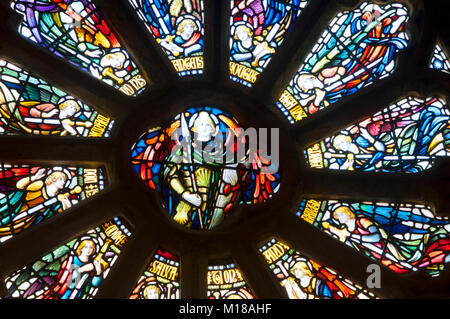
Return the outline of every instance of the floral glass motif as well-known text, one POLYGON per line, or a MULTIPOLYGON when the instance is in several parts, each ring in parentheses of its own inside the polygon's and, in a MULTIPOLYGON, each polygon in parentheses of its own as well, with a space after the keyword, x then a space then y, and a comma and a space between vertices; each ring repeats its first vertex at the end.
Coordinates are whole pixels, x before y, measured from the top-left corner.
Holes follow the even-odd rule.
POLYGON ((450 73, 450 62, 442 49, 439 45, 440 44, 436 44, 430 64, 430 68, 434 69, 439 70, 446 73, 450 73))
POLYGON ((19 134, 73 136, 96 137, 108 137, 113 123, 111 119, 93 110, 85 104, 43 80, 4 60, 0 60, 0 134, 15 135, 19 134))
POLYGON ((112 220, 103 224, 68 242, 30 264, 8 276, 5 280, 8 292, 5 297, 10 298, 43 299, 90 299, 94 297, 117 259, 131 234, 127 225, 121 219, 116 217, 112 220))
POLYGON ((407 46, 407 36, 405 30, 405 25, 408 18, 407 8, 403 4, 393 3, 382 6, 365 2, 358 8, 352 11, 345 11, 338 14, 326 29, 284 91, 276 103, 277 106, 290 123, 294 123, 338 101, 344 97, 355 93, 379 79, 387 77, 394 71, 396 63, 395 59, 398 52, 407 46))
POLYGON ((17 12, 23 15, 23 21, 19 28, 20 34, 68 62, 89 73, 98 79, 112 86, 125 94, 135 96, 142 92, 147 84, 136 65, 131 59, 128 52, 123 48, 105 20, 98 11, 92 0, 13 0, 11 6, 17 12))
POLYGON ((255 82, 258 76, 268 64, 271 57, 282 43, 286 35, 290 30, 294 22, 308 2, 307 0, 231 0, 231 11, 230 24, 231 28, 230 49, 230 78, 234 81, 238 82, 249 87, 255 82))
POLYGON ((208 266, 207 281, 208 288, 207 295, 209 299, 254 299, 255 297, 253 293, 247 284, 241 272, 234 263, 230 263, 226 264, 217 264, 208 266))
POLYGON ((273 273, 280 282, 280 285, 285 289, 289 299, 361 299, 376 298, 373 294, 335 273, 332 269, 322 266, 300 253, 291 248, 284 243, 274 238, 272 238, 259 249, 273 273))
POLYGON ((364 202, 350 202, 334 200, 325 200, 303 199, 296 215, 337 239, 390 269, 399 273, 406 273, 423 269, 431 276, 438 276, 444 268, 444 264, 450 262, 450 224, 448 219, 440 218, 435 215, 430 207, 418 204, 400 203, 364 202))
POLYGON ((144 23, 150 33, 155 37, 157 42, 163 49, 171 61, 179 76, 193 76, 203 74, 203 39, 204 33, 203 22, 204 18, 203 9, 203 0, 129 0, 136 11, 139 17, 144 23))
POLYGON ((1 163, 0 180, 0 242, 3 242, 20 232, 58 214, 97 193, 105 187, 106 180, 103 169, 72 167, 49 167, 21 165, 13 165, 6 163, 1 163))
POLYGON ((279 173, 269 173, 265 168, 270 165, 264 152, 240 152, 238 147, 246 147, 245 137, 236 120, 226 113, 216 108, 206 107, 195 107, 177 115, 166 127, 153 129, 143 134, 132 148, 131 157, 132 166, 137 175, 152 189, 156 189, 162 194, 164 207, 174 221, 192 229, 208 230, 219 225, 232 208, 241 203, 261 203, 269 199, 279 186, 279 173), (235 137, 242 142, 235 143, 235 137))
POLYGON ((179 258, 168 251, 163 249, 158 249, 151 260, 147 268, 139 280, 130 297, 130 299, 180 299, 180 287, 179 276, 180 272, 179 267, 179 258))
POLYGON ((418 98, 408 97, 364 120, 343 130, 336 135, 329 137, 310 147, 305 150, 308 166, 314 168, 322 168, 342 170, 356 170, 382 172, 400 172, 417 173, 431 168, 434 164, 435 158, 449 156, 450 152, 449 146, 450 140, 450 113, 443 99, 432 97, 423 100, 418 98))

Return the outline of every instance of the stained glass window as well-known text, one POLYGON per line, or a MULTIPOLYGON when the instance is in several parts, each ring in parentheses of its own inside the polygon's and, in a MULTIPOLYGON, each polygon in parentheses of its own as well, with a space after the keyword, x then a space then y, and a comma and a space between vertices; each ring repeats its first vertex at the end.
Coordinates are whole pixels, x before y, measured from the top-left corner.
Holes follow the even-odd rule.
POLYGON ((253 299, 255 298, 251 290, 248 286, 239 268, 233 263, 222 264, 220 263, 214 263, 209 266, 207 275, 208 293, 208 299, 253 299))
POLYGON ((108 137, 113 124, 111 119, 95 111, 85 104, 43 80, 4 60, 0 60, 0 134, 9 134, 13 135, 20 134, 98 137, 108 137))
POLYGON ((417 173, 431 168, 434 164, 436 157, 449 156, 450 133, 449 129, 450 119, 450 113, 444 100, 434 97, 423 99, 408 97, 384 109, 380 112, 353 125, 333 136, 319 142, 308 148, 305 152, 309 166, 315 168, 322 168, 342 170, 355 170, 385 172, 402 172, 417 173))
POLYGON ((21 269, 9 275, 5 280, 8 291, 7 297, 12 298, 43 299, 92 299, 101 287, 102 283, 119 256, 123 247, 131 234, 128 227, 122 219, 116 217, 112 220, 103 224, 68 242, 21 269))
POLYGON ((396 63, 395 59, 398 52, 407 47, 407 36, 405 30, 405 25, 408 19, 408 11, 404 5, 397 3, 392 3, 382 6, 365 2, 360 7, 352 11, 345 11, 338 14, 332 21, 314 46, 304 62, 289 83, 276 104, 289 122, 294 123, 340 100, 344 97, 355 93, 379 79, 387 77, 394 71, 396 63))
POLYGON ((263 255, 273 273, 279 281, 281 286, 284 288, 289 299, 359 299, 376 298, 373 294, 366 291, 365 290, 339 275, 331 269, 322 266, 277 239, 272 238, 259 248, 260 253, 263 255))
POLYGON ((307 0, 290 0, 286 1, 270 0, 231 0, 230 35, 230 79, 240 83, 249 87, 256 81, 259 75, 268 64, 270 59, 277 49, 282 43, 286 35, 291 29, 294 22, 308 2, 307 0))
POLYGON ((137 95, 144 90, 147 83, 128 53, 122 46, 106 21, 100 14, 92 0, 67 0, 63 1, 55 0, 13 0, 11 6, 17 12, 23 15, 23 21, 19 29, 20 34, 56 55, 124 93, 128 95, 137 95))
POLYGON ((147 268, 139 280, 130 297, 130 299, 180 299, 180 282, 179 280, 180 268, 179 258, 167 250, 162 249, 158 249, 152 258, 147 268))
POLYGON ((279 173, 267 171, 271 163, 265 157, 267 153, 256 149, 250 150, 250 154, 246 153, 246 143, 244 131, 240 130, 237 121, 230 115, 216 108, 206 107, 189 108, 184 112, 175 116, 171 123, 162 128, 152 129, 142 135, 132 149, 131 160, 134 170, 147 186, 162 193, 164 206, 174 221, 189 228, 204 230, 211 229, 219 225, 232 208, 241 203, 263 203, 279 188, 279 173))
POLYGON ((450 262, 450 224, 448 219, 437 217, 429 206, 407 203, 357 202, 350 202, 335 200, 323 200, 303 199, 296 215, 319 228, 335 238, 392 270, 399 273, 406 273, 423 269, 431 276, 438 276, 444 268, 444 264, 450 262))
POLYGON ((157 42, 162 48, 171 61, 179 76, 190 76, 203 74, 203 39, 204 35, 203 24, 204 19, 203 8, 203 0, 186 0, 182 1, 160 0, 129 0, 132 5, 135 9, 139 17, 145 24, 149 32, 155 37, 157 42))
MULTIPOLYGON (((429 297, 448 297, 447 264, 450 260, 448 175, 450 112, 447 105, 449 64, 445 31, 445 9, 426 0, 344 1, 284 0, 12 0, 0 2, 1 27, 0 104, 0 298, 67 299, 71 298, 178 299, 208 299, 217 305, 227 299, 285 298, 306 299, 359 299, 429 297), (379 284, 371 285, 368 265, 376 267, 379 284), (146 77, 158 73, 152 84, 146 77)), ((170 300, 150 302, 149 313, 161 305, 168 319, 181 308, 167 306, 170 300)))
POLYGON ((103 169, 67 167, 56 166, 50 167, 9 164, 2 161, 0 175, 0 242, 3 242, 15 235, 59 213, 96 194, 105 187, 106 181, 103 169))
POLYGON ((450 73, 450 63, 447 57, 447 56, 439 45, 440 44, 436 44, 430 64, 430 68, 436 69, 446 73, 450 73))

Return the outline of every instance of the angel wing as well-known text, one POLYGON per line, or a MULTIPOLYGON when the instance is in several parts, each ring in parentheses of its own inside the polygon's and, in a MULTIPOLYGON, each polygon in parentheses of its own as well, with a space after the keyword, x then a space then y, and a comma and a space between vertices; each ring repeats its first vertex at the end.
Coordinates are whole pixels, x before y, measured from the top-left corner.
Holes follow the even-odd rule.
MULTIPOLYGON (((346 29, 350 24, 354 16, 353 12, 349 12, 346 18, 342 18, 344 14, 336 16, 336 20, 344 19, 341 25, 333 35, 329 29, 326 30, 322 36, 322 39, 327 39, 327 41, 323 41, 319 46, 316 51, 311 54, 304 64, 302 71, 311 72, 318 72, 332 60, 324 60, 338 45, 337 39, 340 39, 342 35, 346 29)), ((342 50, 341 49, 340 53, 344 55, 340 58, 343 58, 348 51, 342 50)))
POLYGON ((141 5, 144 13, 148 21, 151 25, 150 26, 153 33, 157 38, 169 35, 175 33, 173 27, 171 23, 169 6, 167 1, 163 0, 141 0, 141 5))
POLYGON ((251 203, 262 203, 269 199, 278 189, 280 182, 279 183, 280 173, 269 173, 263 168, 271 164, 269 160, 259 153, 253 153, 250 161, 251 167, 244 175, 244 182, 246 187, 242 202, 250 204, 251 203))
POLYGON ((169 127, 165 129, 158 128, 157 130, 144 134, 138 141, 133 149, 131 157, 132 157, 132 166, 135 171, 150 188, 161 191, 161 182, 159 173, 168 156, 171 152, 175 144, 174 140, 171 138, 177 128, 180 127, 180 122, 176 121, 169 127))

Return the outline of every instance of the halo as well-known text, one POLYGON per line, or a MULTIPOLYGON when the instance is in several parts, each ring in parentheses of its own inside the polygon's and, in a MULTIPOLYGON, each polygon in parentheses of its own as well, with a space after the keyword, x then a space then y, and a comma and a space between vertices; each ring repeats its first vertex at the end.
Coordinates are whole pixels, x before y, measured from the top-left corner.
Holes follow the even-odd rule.
POLYGON ((97 238, 96 238, 92 236, 85 235, 77 239, 77 240, 73 248, 73 251, 76 251, 81 243, 82 242, 86 240, 92 241, 94 243, 95 247, 95 251, 97 254, 100 250, 100 245, 97 238))
POLYGON ((177 18, 175 24, 177 27, 183 20, 188 19, 193 20, 196 25, 199 32, 203 33, 203 29, 202 29, 200 21, 194 16, 189 14, 185 14, 187 15, 182 15, 177 18))
POLYGON ((253 33, 254 31, 254 29, 252 25, 245 21, 238 21, 240 22, 233 23, 231 27, 230 34, 234 36, 235 30, 238 26, 243 25, 247 26, 253 33))
POLYGON ((196 110, 196 111, 191 117, 189 120, 189 124, 188 122, 189 129, 193 128, 195 121, 197 118, 200 112, 207 112, 210 117, 213 121, 215 126, 215 131, 212 135, 213 137, 217 135, 220 129, 219 127, 220 125, 219 121, 217 117, 217 116, 210 112, 203 109, 204 110, 196 110))
POLYGON ((53 167, 47 169, 46 177, 44 178, 47 178, 51 173, 59 171, 59 172, 63 172, 67 177, 67 179, 64 186, 65 188, 69 188, 70 185, 73 177, 69 169, 61 167, 53 167))
POLYGON ((75 117, 81 115, 82 111, 84 111, 85 110, 83 105, 82 102, 70 95, 68 95, 61 97, 57 102, 58 106, 62 103, 66 102, 64 101, 72 100, 76 102, 80 109, 80 110, 73 115, 75 117))

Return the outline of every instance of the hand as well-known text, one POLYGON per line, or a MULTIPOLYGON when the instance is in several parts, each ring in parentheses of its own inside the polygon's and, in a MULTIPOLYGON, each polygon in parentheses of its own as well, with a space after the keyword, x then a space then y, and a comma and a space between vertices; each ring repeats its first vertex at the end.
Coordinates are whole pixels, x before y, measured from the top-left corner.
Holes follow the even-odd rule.
POLYGON ((227 183, 232 185, 233 186, 237 184, 238 180, 238 178, 237 173, 235 169, 224 169, 223 172, 223 180, 227 183))
POLYGON ((46 174, 46 169, 44 168, 39 169, 31 178, 31 181, 35 181, 40 179, 44 177, 46 174))
POLYGON ((94 58, 98 58, 104 53, 100 50, 99 49, 90 51, 89 50, 85 51, 85 54, 90 57, 94 58))
POLYGON ((200 207, 202 203, 201 197, 197 194, 188 192, 184 192, 182 195, 182 198, 189 203, 197 207, 200 207))
POLYGON ((42 117, 49 118, 53 116, 58 114, 59 112, 59 110, 58 109, 54 109, 50 111, 50 112, 42 114, 45 115, 42 117))

